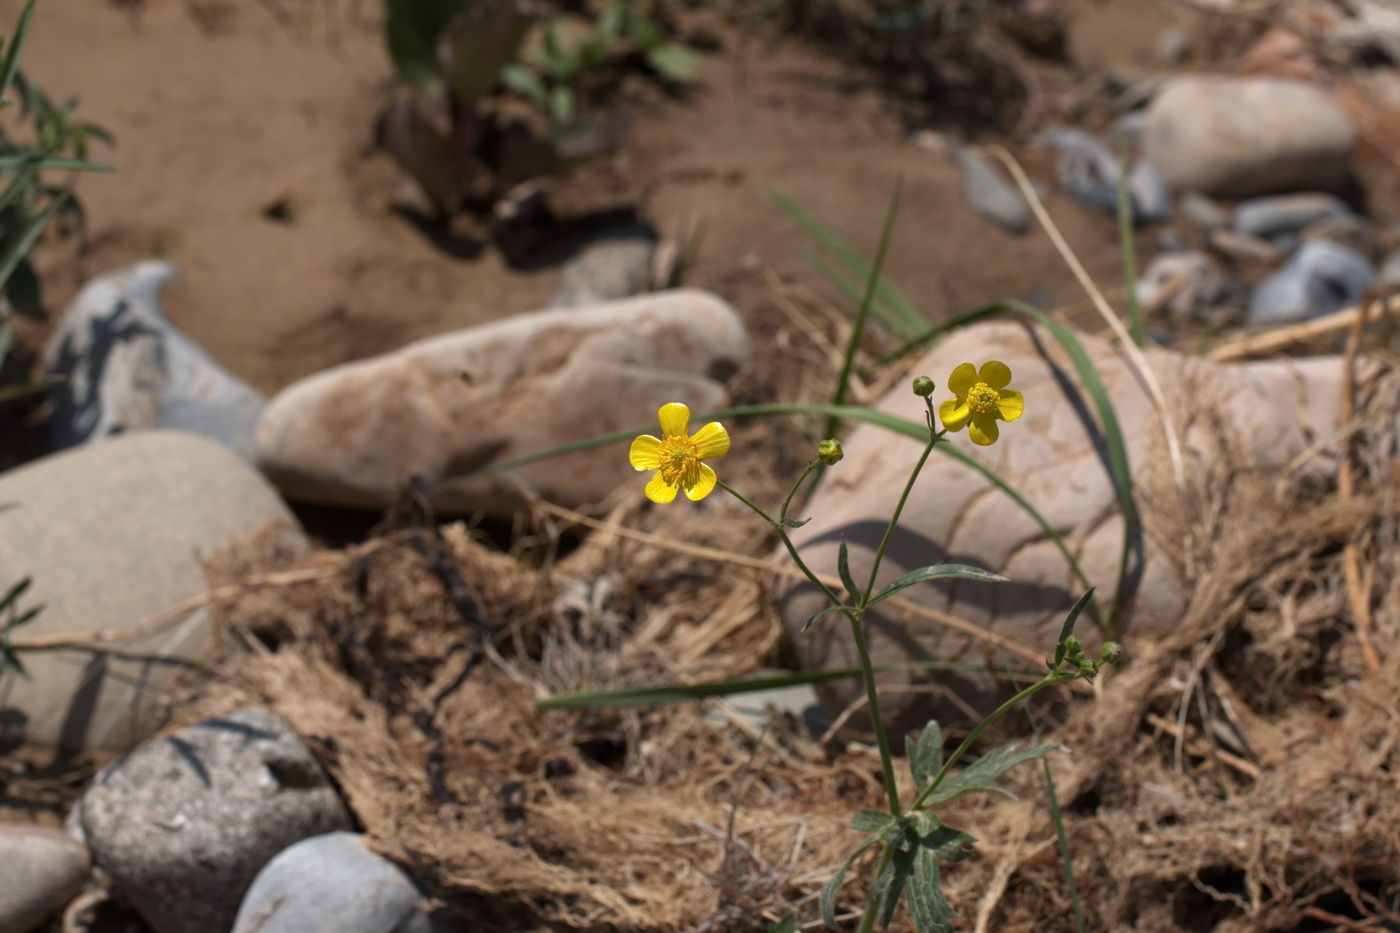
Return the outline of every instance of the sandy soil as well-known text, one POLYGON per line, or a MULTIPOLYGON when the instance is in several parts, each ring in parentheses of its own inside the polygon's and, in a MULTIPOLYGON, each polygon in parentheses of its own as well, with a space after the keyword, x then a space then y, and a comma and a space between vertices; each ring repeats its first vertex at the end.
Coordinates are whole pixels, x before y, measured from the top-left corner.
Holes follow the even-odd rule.
MULTIPOLYGON (((364 0, 229 2, 221 0, 48 0, 39 10, 23 65, 55 97, 77 96, 83 116, 110 129, 118 145, 96 154, 116 167, 114 176, 81 178, 78 189, 89 216, 91 249, 77 258, 70 242, 45 244, 39 262, 56 310, 93 274, 142 258, 165 257, 182 270, 167 294, 167 313, 226 366, 267 392, 332 364, 376 354, 417 338, 541 307, 555 288, 559 249, 535 270, 511 269, 491 246, 472 258, 458 258, 438 248, 392 208, 410 191, 393 166, 369 146, 372 121, 394 84, 377 28, 378 5, 364 0)), ((1011 236, 965 210, 957 170, 943 157, 908 144, 910 130, 870 76, 794 39, 769 40, 749 35, 710 57, 697 90, 678 100, 635 82, 623 89, 637 129, 620 152, 552 185, 562 211, 634 207, 664 234, 677 236, 704 223, 704 250, 689 283, 714 289, 756 316, 771 302, 763 269, 825 287, 803 256, 809 241, 763 192, 778 187, 870 254, 896 174, 906 175, 905 194, 888 265, 891 275, 934 318, 1000 296, 1062 303, 1080 297, 1043 236, 1011 236)), ((1112 222, 1056 197, 1050 207, 1093 273, 1110 283, 1120 274, 1112 222)), ((0 0, 0 23, 14 20, 20 0, 0 0)))

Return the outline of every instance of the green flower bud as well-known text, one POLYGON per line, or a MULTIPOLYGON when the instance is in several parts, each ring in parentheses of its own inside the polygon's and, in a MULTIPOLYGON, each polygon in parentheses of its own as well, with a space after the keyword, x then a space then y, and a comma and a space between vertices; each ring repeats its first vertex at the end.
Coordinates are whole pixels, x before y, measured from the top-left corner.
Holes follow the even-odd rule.
POLYGON ((921 375, 917 377, 913 380, 913 391, 915 395, 926 398, 932 395, 935 390, 935 384, 930 377, 921 375))
POLYGON ((831 438, 823 440, 819 443, 817 456, 825 465, 833 465, 841 460, 844 455, 841 445, 837 440, 831 438))
POLYGON ((1071 635, 1065 639, 1066 655, 1072 659, 1083 656, 1082 640, 1077 636, 1071 635))
POLYGON ((1122 655, 1122 648, 1120 644, 1113 641, 1109 641, 1102 646, 1101 653, 1101 659, 1103 663, 1116 665, 1121 661, 1122 655))

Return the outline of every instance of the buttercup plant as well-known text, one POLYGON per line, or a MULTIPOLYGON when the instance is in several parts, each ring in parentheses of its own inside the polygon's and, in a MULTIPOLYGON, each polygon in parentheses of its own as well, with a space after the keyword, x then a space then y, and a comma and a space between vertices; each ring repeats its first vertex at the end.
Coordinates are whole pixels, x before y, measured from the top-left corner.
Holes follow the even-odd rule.
POLYGON ((1044 758, 1061 747, 1047 743, 1022 749, 1015 742, 995 748, 956 774, 951 772, 989 725, 1044 688, 1080 679, 1092 680, 1105 664, 1118 663, 1122 651, 1114 641, 1105 644, 1098 659, 1088 657, 1072 628, 1092 597, 1092 590, 1081 597, 1067 615, 1046 674, 1005 701, 977 725, 945 759, 940 723, 931 720, 919 734, 907 736, 904 750, 917 795, 906 809, 901 803, 891 745, 884 728, 863 621, 869 608, 906 588, 926 581, 954 578, 1004 583, 1005 577, 969 565, 946 563, 914 569, 876 590, 879 568, 914 484, 935 447, 966 426, 973 444, 988 446, 999 440, 998 421, 1015 422, 1025 410, 1022 393, 1009 387, 1013 374, 1003 362, 992 360, 977 368, 967 362, 954 369, 947 386, 956 396, 933 408, 934 380, 924 375, 913 380, 913 393, 924 401, 928 439, 894 509, 863 586, 857 584, 843 539, 838 548, 838 571, 845 593, 840 596, 806 565, 787 533, 806 522, 788 517, 790 505, 805 481, 822 465, 836 465, 844 454, 835 438, 821 441, 816 455, 794 482, 775 517, 721 481, 703 460, 724 456, 730 448, 729 434, 719 422, 710 422, 694 435, 688 435, 689 409, 681 403, 664 404, 658 413, 664 437, 638 436, 628 455, 635 470, 655 470, 645 494, 655 502, 670 503, 681 488, 691 500, 701 500, 716 487, 724 489, 774 528, 797 567, 832 603, 807 621, 803 631, 825 615, 837 613, 847 618, 859 658, 872 725, 882 764, 888 810, 861 809, 849 825, 867 836, 820 891, 819 908, 826 926, 836 930, 836 899, 846 874, 857 858, 873 847, 880 846, 875 878, 857 930, 868 933, 877 922, 886 927, 907 891, 910 916, 920 933, 946 933, 957 916, 942 892, 940 862, 958 862, 970 855, 975 838, 940 821, 934 807, 973 792, 1011 793, 996 783, 1008 770, 1025 761, 1044 758))

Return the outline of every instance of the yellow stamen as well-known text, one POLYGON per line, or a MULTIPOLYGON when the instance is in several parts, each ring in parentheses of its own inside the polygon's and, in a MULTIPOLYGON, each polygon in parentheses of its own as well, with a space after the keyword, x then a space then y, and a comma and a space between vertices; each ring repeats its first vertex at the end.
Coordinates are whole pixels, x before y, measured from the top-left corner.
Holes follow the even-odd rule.
POLYGON ((1001 396, 997 390, 983 383, 978 383, 968 390, 967 403, 972 412, 978 414, 994 414, 998 410, 997 406, 1001 396))

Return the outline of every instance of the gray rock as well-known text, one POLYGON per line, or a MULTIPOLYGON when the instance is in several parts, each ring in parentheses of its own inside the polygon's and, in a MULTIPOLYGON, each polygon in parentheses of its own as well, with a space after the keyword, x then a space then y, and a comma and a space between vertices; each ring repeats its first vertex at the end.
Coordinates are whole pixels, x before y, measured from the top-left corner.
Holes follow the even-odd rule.
POLYGON ((1382 284, 1400 284, 1400 252, 1393 252, 1386 255, 1381 264, 1378 280, 1382 284))
MULTIPOLYGON (((0 502, 19 504, 0 515, 0 588, 27 576, 33 580, 25 605, 44 605, 38 617, 13 633, 17 643, 35 637, 108 633, 124 630, 208 589, 202 559, 274 525, 282 527, 287 547, 305 547, 305 540, 289 510, 263 477, 227 449, 193 434, 145 430, 52 455, 0 475, 0 502)), ((199 609, 139 638, 93 648, 19 653, 32 678, 0 675, 0 717, 8 740, 85 749, 126 750, 160 726, 160 691, 175 672, 200 655, 211 637, 207 610, 199 609)))
POLYGON ((49 424, 51 449, 57 450, 133 430, 158 427, 188 431, 214 440, 252 461, 254 427, 265 400, 256 390, 229 373, 167 320, 158 297, 176 272, 168 263, 150 261, 101 276, 86 285, 69 306, 46 350, 46 372, 65 380, 51 392, 53 410, 49 424))
MULTIPOLYGON (((938 381, 935 403, 947 397, 947 374, 964 361, 1004 360, 1025 399, 1025 417, 1004 426, 994 447, 975 448, 963 433, 949 436, 958 449, 995 471, 1039 510, 1077 556, 1091 584, 1102 594, 1112 594, 1123 540, 1115 489, 1104 463, 1102 442, 1082 390, 1073 388, 1073 365, 1053 337, 1036 327, 1000 322, 972 325, 949 336, 912 368, 938 381)), ((948 456, 934 456, 914 486, 881 569, 877 586, 915 568, 949 560, 985 567, 1009 577, 1009 583, 985 584, 954 581, 913 586, 901 593, 928 607, 1049 652, 1069 604, 1083 592, 1060 552, 1031 518, 980 474, 948 456)), ((1201 495, 1227 461, 1233 469, 1279 470, 1338 427, 1341 371, 1337 357, 1221 365, 1187 354, 1146 348, 1145 355, 1159 380, 1183 437, 1188 496, 1201 495)), ((840 540, 847 541, 851 571, 861 581, 923 444, 864 423, 843 440, 845 459, 831 470, 801 516, 812 520, 791 535, 814 571, 835 575, 840 540)), ((1153 404, 1126 358, 1106 340, 1081 335, 1082 344, 1102 377, 1123 429, 1140 507, 1171 510, 1179 500, 1153 404)), ((865 618, 875 663, 938 660, 984 663, 994 649, 956 629, 878 605, 865 618)), ((1149 636, 1169 632, 1179 623, 1192 594, 1171 553, 1173 543, 1148 534, 1138 541, 1140 570, 1123 624, 1130 633, 1149 636)), ((937 690, 953 690, 973 704, 997 695, 985 679, 905 668, 877 675, 890 690, 882 698, 895 735, 924 724, 931 712, 962 718, 954 708, 935 710, 937 690)), ((780 614, 805 669, 852 667, 858 663, 847 625, 830 615, 802 634, 802 625, 825 604, 822 595, 805 583, 778 592, 780 614)), ((863 692, 858 681, 832 682, 815 687, 827 712, 834 717, 863 692)), ((878 410, 921 423, 922 406, 903 383, 878 403, 878 410)), ((1308 461, 1309 476, 1324 477, 1336 469, 1335 460, 1308 461)), ((1077 632, 1091 646, 1097 629, 1086 617, 1077 632)))
POLYGON ((27 933, 47 918, 61 911, 82 889, 89 873, 90 863, 87 848, 60 829, 26 824, 0 824, 0 919, 0 931, 7 933, 27 933))
POLYGON ((1196 192, 1186 192, 1179 200, 1179 207, 1185 217, 1198 228, 1207 233, 1228 226, 1230 218, 1225 209, 1212 199, 1196 192))
POLYGON ((655 234, 648 228, 639 224, 615 230, 589 242, 563 266, 560 284, 549 304, 551 308, 580 307, 629 298, 646 291, 650 284, 653 259, 657 245, 655 234))
MULTIPOLYGON (((1070 196, 1085 207, 1112 214, 1117 213, 1119 160, 1107 146, 1088 134, 1076 129, 1054 128, 1042 132, 1035 138, 1039 144, 1060 151, 1057 169, 1061 181, 1070 196)), ((1128 192, 1133 223, 1140 224, 1164 220, 1170 215, 1170 192, 1161 175, 1150 163, 1140 161, 1128 167, 1128 192)))
POLYGON ((452 927, 428 914, 423 905, 428 895, 396 865, 369 850, 364 836, 349 832, 336 832, 303 840, 282 851, 262 869, 247 892, 238 911, 232 933, 447 933, 452 927))
POLYGON ((1236 206, 1232 228, 1239 232, 1263 238, 1271 238, 1280 234, 1297 234, 1310 225, 1323 220, 1350 215, 1351 211, 1345 202, 1333 195, 1321 192, 1312 192, 1260 197, 1243 201, 1236 206))
POLYGON ((350 828, 353 821, 322 768, 291 728, 268 711, 249 709, 207 720, 135 749, 100 772, 81 798, 81 822, 95 861, 112 879, 156 933, 206 933, 231 929, 243 897, 259 871, 284 848, 307 838, 350 828))
POLYGON ((1159 255, 1150 263, 1137 284, 1137 299, 1145 311, 1157 304, 1173 320, 1197 322, 1214 319, 1226 295, 1226 280, 1216 261, 1203 252, 1187 251, 1159 255), (1168 296, 1165 292, 1181 279, 1175 290, 1168 296))
POLYGON ((984 156, 972 150, 956 147, 951 153, 963 172, 963 191, 969 207, 974 212, 993 221, 1011 232, 1024 233, 1029 229, 1030 221, 1029 211, 1020 194, 984 156))
MULTIPOLYGON (((431 484, 480 468, 595 436, 651 424, 664 401, 684 401, 696 415, 728 404, 730 396, 723 382, 749 360, 752 349, 742 322, 729 304, 696 290, 674 290, 586 308, 539 311, 421 341, 381 357, 335 367, 294 384, 271 401, 258 427, 259 462, 288 496, 326 504, 382 508, 395 501, 412 476, 421 475, 431 484)), ((518 484, 523 482, 552 502, 573 506, 602 500, 636 475, 615 447, 603 447, 540 462, 449 490, 434 501, 446 513, 508 516, 525 501, 518 484)))
POLYGON ((1326 240, 1345 247, 1371 260, 1378 256, 1379 246, 1376 232, 1368 219, 1351 213, 1327 218, 1311 224, 1302 230, 1300 236, 1303 241, 1326 240))
POLYGON ((1242 234, 1227 228, 1220 228, 1211 232, 1209 239, 1211 247, 1239 262, 1255 263, 1272 266, 1283 260, 1285 252, 1268 240, 1246 234, 1242 234))
POLYGON ((1304 244, 1283 267, 1260 282, 1252 292, 1246 322, 1252 326, 1272 326, 1303 321, 1329 314, 1357 304, 1376 278, 1367 259, 1347 248, 1326 240, 1318 240, 1304 244))
POLYGON ((1323 91, 1306 84, 1269 78, 1234 78, 1214 76, 1189 76, 1171 80, 1150 104, 1143 139, 1145 157, 1161 171, 1168 185, 1177 190, 1194 190, 1211 196, 1242 197, 1298 190, 1336 190, 1347 176, 1354 143, 1354 128, 1339 106, 1323 91))

